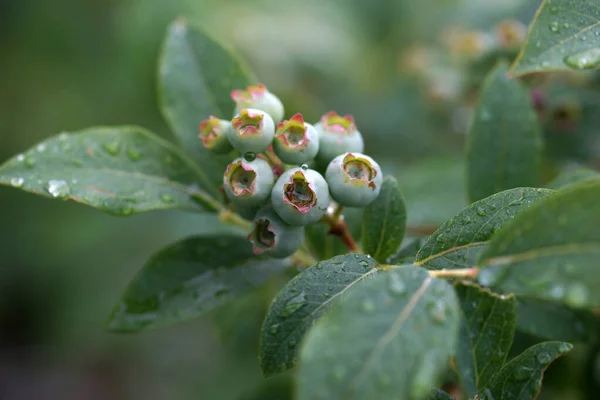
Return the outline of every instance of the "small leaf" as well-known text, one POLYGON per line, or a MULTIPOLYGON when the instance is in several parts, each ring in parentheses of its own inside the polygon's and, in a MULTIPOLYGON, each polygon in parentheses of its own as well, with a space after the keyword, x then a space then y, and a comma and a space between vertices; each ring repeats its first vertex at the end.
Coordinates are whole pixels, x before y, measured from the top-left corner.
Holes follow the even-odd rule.
POLYGON ((9 185, 42 196, 64 200, 72 200, 114 215, 124 216, 147 211, 162 209, 183 209, 197 211, 204 209, 215 210, 219 208, 219 203, 198 185, 202 180, 202 173, 197 166, 183 155, 171 144, 142 128, 131 126, 121 127, 97 127, 71 133, 64 133, 50 138, 8 161, 0 167, 0 184, 9 185))
POLYGON ((575 308, 600 306, 600 293, 597 289, 600 285, 600 276, 597 272, 600 253, 600 192, 600 183, 578 185, 558 192, 543 202, 538 203, 523 211, 494 235, 481 257, 479 264, 482 268, 477 279, 484 285, 491 287, 498 291, 563 303, 575 308))
POLYGON ((445 281, 430 277, 425 269, 404 265, 385 273, 380 273, 356 285, 311 329, 306 337, 300 354, 299 387, 299 400, 316 399, 402 399, 425 398, 439 384, 443 373, 447 370, 449 357, 454 353, 458 333, 459 307, 453 288, 445 281))
POLYGON ((493 376, 488 386, 484 390, 480 391, 480 397, 484 399, 494 399, 529 400, 534 399, 538 396, 541 389, 543 374, 550 364, 552 362, 559 357, 571 351, 573 346, 569 343, 554 341, 550 341, 537 344, 531 347, 505 364, 506 365, 493 376))
POLYGON ((427 241, 419 251, 416 258, 416 264, 433 270, 467 268, 472 267, 492 236, 503 224, 512 219, 522 210, 539 200, 550 196, 554 191, 546 189, 526 188, 516 188, 504 191, 476 202, 461 211, 454 217, 442 225, 427 241))
POLYGON ((526 298, 517 298, 517 330, 548 340, 554 339, 572 342, 590 342, 596 340, 598 323, 596 318, 592 312, 588 310, 575 310, 560 304, 526 298))
POLYGON ((469 198, 473 202, 504 190, 522 186, 535 186, 537 182, 542 146, 541 129, 536 114, 533 110, 528 92, 522 87, 518 80, 507 78, 507 66, 502 62, 490 72, 484 81, 475 115, 467 137, 467 185, 469 198))
POLYGON ((260 357, 260 365, 264 375, 268 376, 285 371, 295 365, 299 344, 307 331, 337 299, 353 286, 367 277, 372 276, 378 271, 372 258, 365 255, 352 254, 338 256, 326 261, 321 262, 305 270, 292 279, 280 292, 273 301, 267 313, 261 332, 260 357))
POLYGON ((549 184, 549 187, 553 189, 562 189, 569 186, 586 182, 600 181, 600 175, 597 171, 586 168, 580 167, 582 168, 571 169, 564 171, 549 184))
POLYGON ((600 14, 597 1, 593 0, 545 0, 538 10, 530 27, 526 42, 511 69, 511 75, 521 75, 536 72, 575 69, 590 69, 600 67, 600 14))
POLYGON ((514 296, 498 296, 473 284, 457 284, 455 288, 460 301, 461 308, 463 315, 459 337, 459 344, 456 359, 459 376, 465 390, 470 397, 474 396, 478 390, 485 387, 494 373, 502 367, 512 345, 516 321, 516 302, 514 296))
POLYGON ((362 245, 365 252, 380 262, 385 263, 389 257, 395 253, 401 245, 406 229, 406 204, 397 182, 394 177, 387 176, 383 182, 380 194, 374 202, 365 208, 362 227, 362 245))
POLYGON ((212 237, 195 236, 173 244, 163 249, 153 256, 128 286, 120 303, 115 307, 108 324, 108 330, 119 332, 133 332, 168 325, 199 316, 210 310, 235 298, 239 295, 263 284, 276 274, 282 272, 287 265, 285 261, 265 258, 254 255, 249 241, 242 237, 224 235, 212 237))
POLYGON ((199 124, 210 115, 226 119, 232 118, 235 106, 230 97, 231 90, 243 88, 256 80, 253 75, 237 57, 201 30, 180 19, 170 25, 162 51, 159 68, 159 96, 161 109, 166 120, 183 148, 190 153, 207 174, 206 183, 218 187, 221 183, 224 170, 231 158, 219 157, 204 147, 199 139, 199 124))

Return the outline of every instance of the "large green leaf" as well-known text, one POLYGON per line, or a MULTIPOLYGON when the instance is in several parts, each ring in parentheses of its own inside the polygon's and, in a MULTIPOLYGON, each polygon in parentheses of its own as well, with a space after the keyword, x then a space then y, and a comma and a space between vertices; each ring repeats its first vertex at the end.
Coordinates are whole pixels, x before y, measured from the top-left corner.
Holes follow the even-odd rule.
POLYGON ((14 157, 0 167, 0 184, 9 185, 42 196, 64 200, 72 200, 114 215, 124 216, 151 210, 180 208, 188 210, 219 209, 219 203, 210 196, 211 190, 202 185, 205 177, 202 171, 172 145, 142 128, 131 126, 119 127, 98 127, 70 133, 63 133, 46 140, 22 154, 14 157))
POLYGON ((516 322, 516 302, 514 296, 502 296, 496 295, 487 290, 471 284, 459 284, 455 286, 460 303, 463 317, 461 325, 456 362, 462 385, 469 396, 473 397, 477 391, 485 387, 494 373, 502 367, 512 345, 516 322))
POLYGON ((273 300, 262 327, 259 361, 263 374, 267 376, 287 370, 295 365, 300 342, 308 330, 337 299, 353 286, 367 277, 372 276, 378 271, 372 258, 365 255, 352 254, 338 256, 326 261, 321 262, 305 270, 290 281, 273 300))
POLYGON ((425 269, 404 265, 385 273, 380 273, 354 286, 309 332, 305 339, 300 355, 299 388, 299 400, 318 399, 424 399, 440 382, 441 375, 447 370, 449 357, 454 353, 458 334, 459 316, 459 305, 453 289, 446 281, 430 277, 425 269))
POLYGON ((600 255, 600 183, 577 185, 558 192, 543 202, 538 203, 523 211, 513 220, 496 233, 482 254, 479 264, 482 268, 478 278, 481 283, 503 292, 564 303, 573 307, 583 307, 600 306, 600 274, 598 274, 598 262, 600 255))
POLYGON ((490 72, 484 81, 474 118, 467 137, 467 187, 470 200, 476 201, 503 190, 524 186, 536 186, 542 146, 541 131, 537 117, 532 107, 528 92, 522 87, 518 80, 507 78, 507 65, 501 63, 490 72))
POLYGON ((402 242, 406 229, 406 204, 395 177, 387 176, 383 182, 380 194, 376 200, 365 208, 362 226, 362 239, 361 243, 365 252, 369 254, 379 262, 386 263, 389 257, 396 253, 402 242))
POLYGON ((567 69, 585 69, 598 68, 600 64, 600 6, 596 0, 545 0, 537 12, 531 25, 526 43, 511 69, 512 75, 519 75, 536 72, 547 71, 555 71, 567 69))
POLYGON ((472 267, 492 236, 503 224, 512 219, 522 210, 528 207, 537 200, 545 198, 555 192, 548 189, 524 188, 517 188, 504 191, 476 202, 469 206, 445 223, 430 237, 416 255, 416 264, 424 266, 429 269, 452 269, 472 267))
POLYGON ((589 342, 594 341, 597 337, 598 321, 591 310, 572 309, 563 305, 529 298, 517 298, 517 330, 548 340, 559 340, 571 342, 589 342))
POLYGON ((494 375, 489 384, 484 390, 480 391, 480 398, 486 400, 501 400, 505 399, 518 400, 528 400, 535 399, 538 395, 541 389, 543 373, 554 360, 570 351, 573 347, 570 343, 552 341, 540 343, 531 347, 505 364, 505 366, 494 375))
POLYGON ((172 324, 198 316, 264 283, 287 266, 286 261, 264 258, 253 254, 250 242, 243 237, 223 235, 211 237, 196 236, 173 244, 161 250, 152 257, 128 286, 121 300, 114 310, 108 323, 108 330, 122 332, 132 332, 172 324))
POLYGON ((198 137, 200 122, 212 115, 220 118, 229 119, 233 117, 234 104, 230 97, 231 90, 245 88, 248 84, 256 81, 253 75, 237 57, 201 30, 181 19, 176 21, 169 27, 162 51, 159 69, 159 95, 161 109, 165 118, 183 148, 190 153, 209 175, 211 183, 216 186, 220 184, 225 167, 230 160, 226 157, 217 157, 209 150, 204 148, 198 137))

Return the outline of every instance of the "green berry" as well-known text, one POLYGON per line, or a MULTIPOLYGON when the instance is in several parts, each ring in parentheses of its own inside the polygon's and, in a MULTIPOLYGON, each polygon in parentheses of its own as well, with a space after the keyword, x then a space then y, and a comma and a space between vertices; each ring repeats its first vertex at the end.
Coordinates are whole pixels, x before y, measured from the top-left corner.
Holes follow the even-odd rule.
POLYGON ((314 124, 319 134, 319 151, 316 159, 323 165, 326 165, 339 154, 347 152, 356 152, 361 153, 364 149, 364 144, 362 136, 355 126, 354 117, 347 115, 343 117, 332 111, 323 116, 318 124, 314 124))
POLYGON ((211 115, 209 118, 203 121, 200 125, 200 132, 199 137, 202 141, 203 145, 217 154, 224 154, 231 151, 232 147, 228 139, 228 137, 232 128, 231 122, 217 118, 211 115))
POLYGON ((298 250, 302 243, 304 236, 304 227, 300 226, 291 226, 281 219, 271 206, 265 206, 258 211, 253 222, 253 228, 247 238, 253 243, 253 250, 255 254, 262 254, 277 258, 284 258, 290 256, 298 250))
POLYGON ((326 180, 329 186, 330 192, 333 199, 342 205, 352 207, 364 207, 368 205, 376 199, 380 192, 382 183, 382 174, 380 166, 370 157, 359 153, 345 153, 334 158, 330 163, 326 171, 326 180))
POLYGON ((273 148, 276 154, 284 163, 297 165, 305 163, 315 158, 319 149, 319 143, 318 134, 316 130, 312 125, 305 123, 301 114, 296 114, 289 120, 284 121, 278 124, 273 143, 273 148))
POLYGON ((267 150, 271 145, 274 136, 275 128, 273 120, 269 115, 262 111, 254 109, 242 109, 239 114, 232 119, 232 128, 229 132, 229 141, 236 150, 243 154, 248 152, 257 153, 261 153, 267 150))
POLYGON ((274 183, 274 176, 271 168, 267 162, 259 158, 249 162, 242 158, 237 158, 227 166, 223 179, 225 192, 228 198, 232 203, 241 205, 245 207, 260 206, 267 200, 274 183))
POLYGON ((257 85, 251 85, 246 88, 246 90, 235 90, 231 92, 231 97, 236 104, 236 114, 245 108, 257 109, 266 112, 277 124, 283 120, 284 112, 284 106, 279 98, 267 90, 264 84, 259 84, 257 85))
POLYGON ((302 168, 292 168, 281 175, 273 187, 271 194, 271 202, 275 211, 286 222, 291 225, 307 225, 318 221, 326 213, 330 200, 329 192, 327 183, 321 174, 314 170, 302 168))

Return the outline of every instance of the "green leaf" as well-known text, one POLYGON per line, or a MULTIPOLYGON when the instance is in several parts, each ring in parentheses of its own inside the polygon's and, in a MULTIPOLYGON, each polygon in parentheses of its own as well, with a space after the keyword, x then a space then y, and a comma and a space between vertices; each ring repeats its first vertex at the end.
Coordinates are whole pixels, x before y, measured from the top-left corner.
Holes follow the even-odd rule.
POLYGON ((147 211, 162 209, 182 209, 194 211, 215 210, 220 207, 218 202, 199 186, 204 177, 202 171, 171 144, 142 128, 131 126, 119 127, 96 127, 52 137, 8 161, 0 167, 0 184, 12 186, 45 197, 75 201, 114 215, 124 216, 147 211))
POLYGON ((528 400, 535 399, 538 395, 541 389, 543 374, 551 362, 570 351, 573 346, 569 343, 553 341, 538 344, 531 347, 505 364, 505 366, 493 376, 487 388, 480 392, 480 398, 488 400, 500 400, 504 399, 519 400, 528 400))
POLYGON ((598 321, 592 312, 588 310, 578 310, 572 309, 563 305, 529 298, 517 298, 517 330, 548 340, 554 339, 571 342, 590 342, 596 340, 597 334, 598 321))
POLYGON ((550 188, 555 189, 562 189, 569 186, 586 182, 591 182, 600 180, 600 175, 597 171, 586 168, 581 167, 579 168, 571 169, 561 172, 549 185, 550 188))
POLYGON ((265 258, 253 254, 251 244, 244 237, 223 235, 211 237, 195 236, 173 244, 161 250, 152 257, 128 286, 120 302, 115 308, 108 323, 108 330, 120 332, 133 332, 172 324, 196 317, 237 297, 242 293, 249 291, 263 284, 276 274, 280 273, 288 266, 285 261, 265 258))
POLYGON ((354 286, 307 334, 300 354, 299 387, 299 400, 316 399, 402 399, 425 398, 433 388, 439 384, 441 376, 447 369, 449 357, 454 353, 457 339, 459 320, 459 305, 453 289, 446 281, 430 277, 425 269, 404 265, 385 273, 380 273, 354 286))
POLYGON ((475 115, 467 137, 467 186, 469 198, 473 202, 504 190, 522 186, 536 186, 542 148, 541 129, 536 114, 533 110, 528 92, 522 87, 518 80, 507 78, 507 65, 501 63, 490 72, 484 81, 475 115))
POLYGON ((407 239, 398 252, 389 258, 388 264, 397 265, 408 263, 414 263, 419 250, 425 244, 429 237, 419 237, 412 239, 407 239))
POLYGON ((393 255, 397 251, 401 244, 406 230, 406 206, 405 201, 395 177, 387 176, 383 182, 380 194, 376 200, 365 208, 362 226, 362 239, 361 243, 365 252, 381 263, 385 263, 389 257, 393 255))
POLYGON ((585 69, 598 68, 600 64, 600 7, 596 0, 545 0, 538 10, 530 27, 526 42, 511 69, 511 75, 521 75, 535 72, 558 71, 568 69, 585 69))
POLYGON ((402 191, 406 200, 408 224, 413 227, 423 228, 434 232, 438 225, 446 221, 453 215, 466 206, 464 192, 465 183, 464 176, 464 164, 462 159, 449 159, 431 158, 398 170, 395 174, 402 186, 402 191), (440 193, 445 194, 440 197, 440 193))
POLYGON ((538 203, 523 211, 494 235, 481 257, 479 264, 482 268, 478 278, 483 285, 491 287, 498 291, 563 303, 575 308, 600 306, 600 293, 597 289, 600 285, 600 274, 598 274, 598 260, 600 256, 600 195, 600 183, 575 186, 558 192, 543 202, 538 203))
POLYGON ((232 119, 235 105, 230 97, 231 90, 243 88, 256 80, 253 75, 237 57, 201 30, 181 19, 176 21, 169 27, 162 51, 159 68, 159 100, 163 115, 183 148, 188 151, 209 175, 208 182, 216 187, 221 184, 223 173, 230 159, 224 156, 219 157, 204 147, 198 138, 200 122, 211 115, 226 119, 232 119))
POLYGON ((416 263, 432 270, 469 268, 475 264, 479 256, 492 236, 503 224, 512 219, 520 212, 538 200, 546 198, 555 191, 547 189, 525 188, 517 188, 504 191, 473 203, 441 226, 427 241, 419 251, 416 258, 416 263))
POLYGON ((512 344, 516 325, 516 302, 514 296, 502 296, 496 295, 487 290, 475 285, 463 283, 455 286, 463 315, 460 331, 456 362, 460 379, 465 390, 470 397, 474 396, 477 391, 485 387, 494 373, 501 368, 504 363, 512 344))
POLYGON ((305 270, 292 279, 273 300, 265 318, 261 332, 260 355, 260 365, 264 375, 268 376, 282 372, 294 366, 296 362, 299 344, 307 331, 337 299, 353 286, 367 277, 372 276, 378 271, 372 258, 366 255, 353 254, 338 256, 326 261, 321 262, 305 270))

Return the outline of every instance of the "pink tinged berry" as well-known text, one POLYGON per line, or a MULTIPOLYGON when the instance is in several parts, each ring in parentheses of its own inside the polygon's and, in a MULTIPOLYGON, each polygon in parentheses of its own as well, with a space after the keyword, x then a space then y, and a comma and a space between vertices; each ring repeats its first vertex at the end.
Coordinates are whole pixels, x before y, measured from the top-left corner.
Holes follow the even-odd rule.
POLYGON ((229 140, 234 148, 243 154, 248 152, 257 153, 261 153, 267 150, 271 145, 274 136, 275 126, 271 117, 263 111, 252 109, 242 109, 239 114, 232 119, 232 129, 229 135, 229 140))
POLYGON ((308 169, 298 168, 293 168, 282 174, 273 187, 271 194, 271 202, 275 210, 281 218, 289 224, 294 225, 305 225, 316 222, 325 214, 330 201, 329 190, 325 179, 316 171, 308 169))
POLYGON ((370 157, 359 153, 345 153, 333 159, 327 168, 326 173, 326 179, 329 186, 330 192, 334 200, 343 205, 351 207, 364 207, 368 205, 377 198, 380 192, 383 178, 380 166, 370 157))
POLYGON ((280 99, 269 91, 262 83, 257 85, 250 85, 244 90, 235 90, 231 92, 231 98, 236 104, 236 114, 240 112, 243 108, 248 108, 260 110, 270 115, 272 119, 276 122, 282 121, 284 113, 284 108, 280 99))
POLYGON ((284 258, 289 256, 296 252, 301 245, 304 235, 304 228, 300 226, 291 226, 284 222, 270 206, 265 206, 258 211, 253 222, 253 228, 248 237, 253 246, 253 252, 258 255, 267 255, 277 258, 284 258))
POLYGON ((314 159, 318 152, 319 146, 318 134, 316 130, 312 125, 305 123, 301 114, 296 114, 291 118, 278 124, 273 144, 274 151, 281 160, 287 164, 302 164, 314 159))
POLYGON ((248 161, 243 158, 238 158, 229 164, 224 174, 223 184, 228 199, 234 203, 249 207, 262 205, 266 201, 269 196, 274 183, 274 176, 268 163, 261 159, 257 158, 252 161, 248 161))
POLYGON ((319 122, 315 126, 319 136, 319 149, 317 159, 321 164, 325 165, 338 155, 347 152, 362 152, 364 149, 364 144, 362 136, 356 127, 354 119, 351 115, 341 116, 335 112, 331 111, 324 115, 319 122))
POLYGON ((200 132, 199 137, 205 147, 218 154, 225 154, 232 150, 232 147, 228 139, 229 133, 232 129, 231 122, 217 118, 211 115, 208 119, 202 121, 199 127, 200 132))

